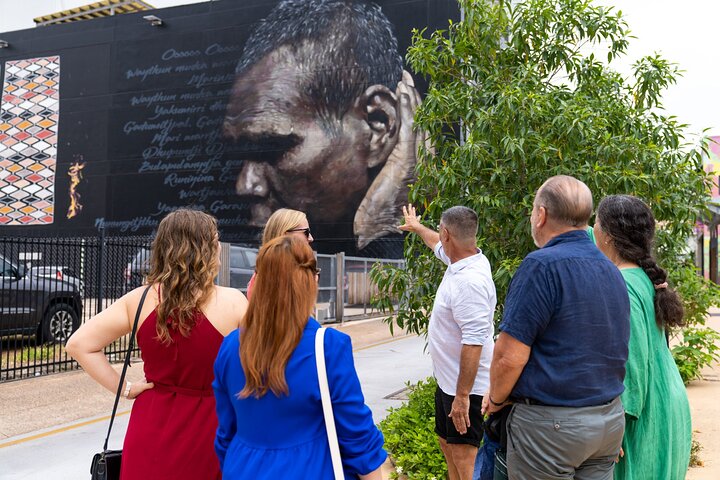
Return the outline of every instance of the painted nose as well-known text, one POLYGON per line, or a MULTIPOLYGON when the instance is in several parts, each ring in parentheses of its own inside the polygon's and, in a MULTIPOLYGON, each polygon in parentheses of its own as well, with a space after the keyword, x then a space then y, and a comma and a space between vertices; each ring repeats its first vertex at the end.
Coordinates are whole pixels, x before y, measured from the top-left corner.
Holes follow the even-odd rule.
POLYGON ((238 195, 245 196, 252 196, 266 198, 269 193, 269 188, 265 173, 265 164, 251 161, 246 161, 238 177, 236 184, 236 191, 238 195))

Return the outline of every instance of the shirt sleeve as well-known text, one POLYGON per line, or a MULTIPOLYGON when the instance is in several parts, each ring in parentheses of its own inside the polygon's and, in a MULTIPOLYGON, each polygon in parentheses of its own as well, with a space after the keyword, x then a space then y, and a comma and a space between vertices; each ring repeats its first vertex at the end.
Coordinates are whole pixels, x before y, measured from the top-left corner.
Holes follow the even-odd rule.
POLYGON ((354 365, 350 336, 328 328, 324 340, 327 374, 334 416, 343 465, 345 472, 354 475, 364 475, 376 470, 385 462, 387 455, 383 448, 384 440, 382 434, 375 425, 369 408, 365 403, 359 380, 354 365))
POLYGON ((531 258, 525 258, 516 272, 510 284, 506 298, 503 318, 499 328, 503 332, 530 347, 538 335, 543 332, 554 312, 554 305, 555 289, 551 287, 552 283, 545 265, 531 258))
POLYGON ((494 306, 491 293, 481 279, 458 284, 452 295, 451 304, 453 317, 461 331, 461 343, 465 345, 484 345, 493 333, 493 322, 494 306))
POLYGON ((450 261, 449 257, 445 254, 444 249, 442 245, 442 242, 438 241, 434 248, 434 253, 437 258, 447 265, 450 265, 450 261))
POLYGON ((214 364, 214 370, 215 378, 212 385, 214 390, 216 403, 216 409, 218 420, 218 427, 214 444, 216 453, 218 457, 221 470, 223 470, 226 456, 229 446, 236 432, 237 421, 234 408, 233 408, 231 395, 228 393, 225 373, 227 365, 228 355, 231 351, 237 354, 238 348, 227 347, 229 336, 223 343, 214 364))
MULTIPOLYGON (((625 413, 639 419, 644 408, 649 386, 650 334, 647 329, 649 323, 645 317, 648 313, 642 308, 642 303, 633 289, 629 289, 630 307, 630 336, 628 348, 629 355, 626 365, 626 372, 624 382, 625 389, 621 397, 625 413)), ((651 323, 655 328, 655 322, 653 318, 651 323)))

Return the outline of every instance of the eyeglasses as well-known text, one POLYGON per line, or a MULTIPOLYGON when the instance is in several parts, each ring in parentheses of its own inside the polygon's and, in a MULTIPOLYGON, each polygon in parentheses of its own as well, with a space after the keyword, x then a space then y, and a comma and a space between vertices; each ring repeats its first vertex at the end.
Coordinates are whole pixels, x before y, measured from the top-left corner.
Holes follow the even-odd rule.
POLYGON ((311 231, 309 227, 307 228, 298 228, 287 230, 286 233, 297 232, 303 232, 307 239, 308 238, 311 236, 311 231))
POLYGON ((319 277, 321 272, 321 267, 320 269, 319 267, 315 269, 315 275, 319 277))

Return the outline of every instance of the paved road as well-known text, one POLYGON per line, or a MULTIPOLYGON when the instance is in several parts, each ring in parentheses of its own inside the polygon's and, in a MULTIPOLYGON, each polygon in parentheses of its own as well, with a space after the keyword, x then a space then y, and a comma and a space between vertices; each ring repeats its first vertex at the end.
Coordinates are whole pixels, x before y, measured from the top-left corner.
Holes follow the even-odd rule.
MULTIPOLYGON (((87 419, 5 440, 0 444, 0 480, 48 479, 59 480, 80 480, 89 478, 89 466, 93 454, 101 449, 107 427, 105 417, 87 419)), ((355 350, 355 362, 367 403, 372 410, 376 422, 385 417, 387 408, 400 405, 401 401, 384 398, 403 389, 407 381, 415 382, 432 374, 429 356, 423 353, 424 342, 422 338, 410 336, 355 350)), ((116 419, 109 448, 120 448, 129 417, 126 411, 116 419)))

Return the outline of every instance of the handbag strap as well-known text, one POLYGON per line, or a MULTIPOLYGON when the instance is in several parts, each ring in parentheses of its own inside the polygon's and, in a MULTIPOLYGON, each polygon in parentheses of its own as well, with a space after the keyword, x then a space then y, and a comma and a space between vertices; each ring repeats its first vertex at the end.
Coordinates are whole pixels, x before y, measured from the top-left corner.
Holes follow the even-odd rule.
POLYGON ((324 416, 333 467, 334 476, 335 480, 344 480, 344 476, 336 429, 333 412, 327 377, 325 362, 324 345, 324 340, 325 328, 320 327, 317 331, 315 339, 315 349, 316 363, 324 416))
POLYGON ((132 352, 140 315, 142 308, 148 292, 153 285, 149 285, 144 291, 137 309, 129 342, 129 344, 119 382, 106 438, 103 447, 103 452, 107 451, 108 443, 122 390, 127 370, 129 365, 132 352))

